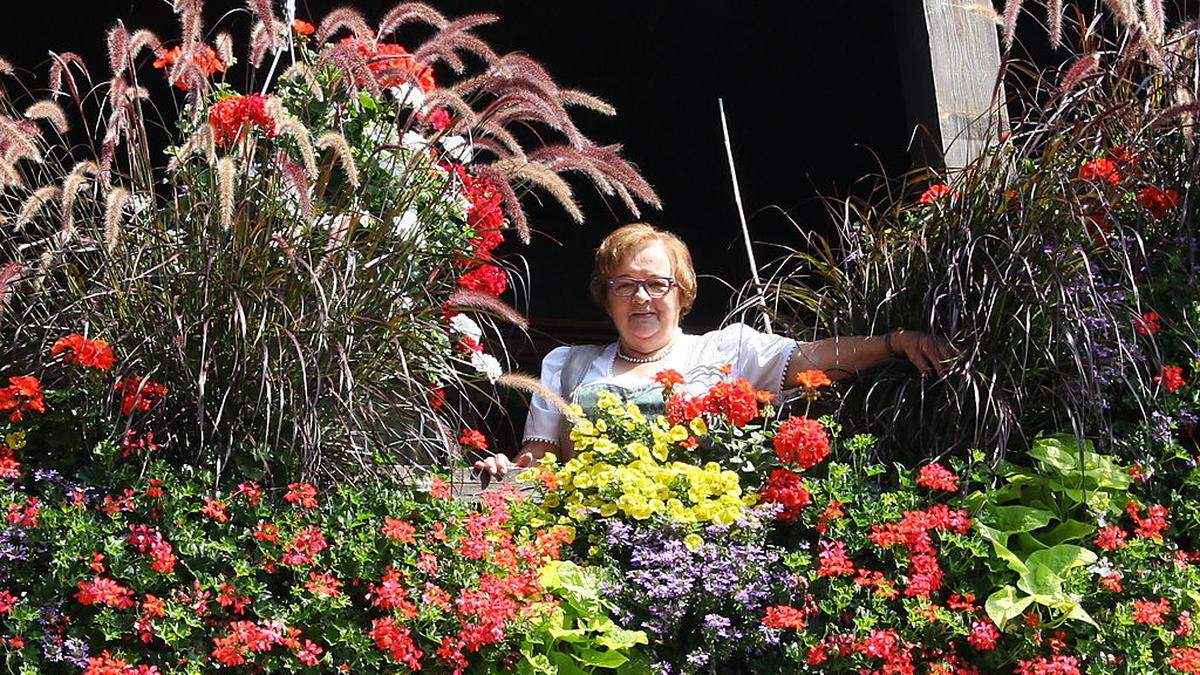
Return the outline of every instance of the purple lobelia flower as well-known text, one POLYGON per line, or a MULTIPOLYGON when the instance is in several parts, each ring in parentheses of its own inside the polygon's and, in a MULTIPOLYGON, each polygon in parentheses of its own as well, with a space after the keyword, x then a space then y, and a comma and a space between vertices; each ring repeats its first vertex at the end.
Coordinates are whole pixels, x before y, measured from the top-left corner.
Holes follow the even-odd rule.
POLYGON ((761 619, 768 605, 786 603, 791 596, 791 578, 783 561, 783 549, 765 543, 765 531, 757 517, 731 527, 710 526, 699 532, 704 542, 693 550, 684 543, 686 531, 672 528, 634 527, 618 521, 609 525, 606 549, 618 571, 605 590, 617 599, 617 619, 625 628, 647 631, 654 654, 670 673, 719 672, 744 672, 771 660, 775 641, 761 631, 761 619))

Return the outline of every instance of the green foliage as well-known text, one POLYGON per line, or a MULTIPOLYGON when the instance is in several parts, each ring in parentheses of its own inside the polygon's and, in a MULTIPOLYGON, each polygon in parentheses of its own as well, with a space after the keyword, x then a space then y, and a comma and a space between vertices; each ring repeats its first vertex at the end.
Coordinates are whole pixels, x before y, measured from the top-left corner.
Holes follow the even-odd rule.
POLYGON ((520 648, 523 659, 517 670, 524 675, 545 674, 571 675, 609 670, 630 674, 644 672, 649 665, 636 646, 647 644, 645 633, 621 629, 610 617, 614 607, 600 596, 598 570, 563 561, 553 561, 544 566, 541 572, 541 583, 544 589, 557 597, 560 601, 554 612, 532 626, 525 636, 520 648))
POLYGON ((1111 457, 1095 453, 1090 442, 1078 443, 1067 435, 1037 439, 1028 453, 1035 461, 1034 469, 1003 463, 998 472, 1007 483, 996 490, 977 492, 967 500, 977 518, 976 531, 991 544, 993 555, 1018 576, 1014 586, 1006 583, 989 596, 985 605, 989 616, 1001 628, 1018 616, 1032 603, 1037 603, 1064 617, 1094 623, 1078 601, 1063 591, 1063 578, 1070 570, 1096 562, 1095 553, 1070 542, 1081 540, 1094 532, 1093 519, 1120 512, 1131 482, 1127 470, 1117 465, 1111 457))

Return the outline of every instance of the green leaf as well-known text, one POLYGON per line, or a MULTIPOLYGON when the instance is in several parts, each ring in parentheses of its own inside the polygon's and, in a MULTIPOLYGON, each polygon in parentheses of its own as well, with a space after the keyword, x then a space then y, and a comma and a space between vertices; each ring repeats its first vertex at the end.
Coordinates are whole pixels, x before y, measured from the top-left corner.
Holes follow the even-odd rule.
POLYGON ((1097 559, 1096 554, 1087 549, 1072 544, 1059 544, 1048 549, 1034 552, 1024 561, 1031 567, 1036 564, 1044 566, 1055 574, 1060 576, 1070 569, 1091 564, 1097 559))
POLYGON ((1026 563, 1029 569, 1026 573, 1022 574, 1017 584, 1018 588, 1034 596, 1050 596, 1062 592, 1062 579, 1052 570, 1046 566, 1027 559, 1026 563))
POLYGON ((556 651, 550 654, 559 675, 587 675, 586 671, 582 670, 577 664, 575 660, 572 656, 565 653, 556 651))
POLYGON ((596 643, 609 649, 628 649, 640 644, 648 644, 648 640, 646 634, 641 631, 634 631, 613 627, 597 637, 596 643))
POLYGON ((1091 534, 1095 529, 1092 525, 1073 519, 1068 519, 1047 532, 1038 536, 1038 539, 1050 546, 1077 539, 1081 539, 1091 534))
POLYGON ((982 514, 992 526, 1008 534, 1031 531, 1047 525, 1055 518, 1053 512, 1021 505, 994 506, 982 514))
POLYGON ((1021 615, 1024 611, 1034 600, 1028 596, 1019 597, 1017 589, 1011 586, 1005 586, 991 595, 985 602, 985 611, 995 624, 1002 629, 1007 622, 1021 615))
POLYGON ((1073 439, 1060 436, 1038 438, 1028 453, 1043 464, 1058 470, 1061 474, 1079 470, 1078 452, 1073 439))
POLYGON ((600 651, 589 649, 578 649, 577 656, 582 663, 595 667, 604 668, 617 668, 629 660, 626 656, 617 651, 600 651))

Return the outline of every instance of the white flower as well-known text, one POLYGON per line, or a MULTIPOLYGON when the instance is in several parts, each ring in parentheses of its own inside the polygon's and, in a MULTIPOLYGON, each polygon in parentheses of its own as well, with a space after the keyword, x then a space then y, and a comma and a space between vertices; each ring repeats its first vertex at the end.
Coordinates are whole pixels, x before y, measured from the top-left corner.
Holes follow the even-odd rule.
POLYGON ((482 335, 482 330, 478 324, 464 314, 458 313, 453 316, 450 322, 453 329, 477 342, 481 341, 482 335))
POLYGON ((1091 573, 1102 576, 1106 576, 1113 571, 1112 563, 1106 558, 1101 557, 1097 559, 1098 560, 1085 569, 1091 573))
POLYGON ((501 366, 496 358, 488 354, 481 352, 474 352, 471 356, 471 366, 478 372, 485 375, 489 381, 494 384, 502 374, 501 366))
POLYGON ((408 209, 394 220, 395 231, 402 236, 406 237, 417 232, 417 227, 419 223, 418 213, 412 209, 408 209))
POLYGON ((408 131, 403 136, 401 140, 401 145, 406 149, 416 152, 424 150, 428 145, 429 141, 422 135, 414 131, 408 131))
POLYGON ((410 107, 418 110, 424 105, 425 99, 425 94, 420 88, 409 83, 404 83, 388 90, 402 107, 410 107))
POLYGON ((131 193, 125 204, 125 209, 133 216, 139 215, 152 205, 152 196, 142 193, 131 193))
POLYGON ((398 143, 399 138, 398 129, 394 123, 384 123, 377 120, 373 120, 364 126, 363 133, 366 138, 382 145, 394 145, 398 143))
POLYGON ((441 144, 449 156, 456 161, 463 163, 469 163, 473 156, 473 146, 465 137, 458 135, 449 135, 441 138, 441 144))

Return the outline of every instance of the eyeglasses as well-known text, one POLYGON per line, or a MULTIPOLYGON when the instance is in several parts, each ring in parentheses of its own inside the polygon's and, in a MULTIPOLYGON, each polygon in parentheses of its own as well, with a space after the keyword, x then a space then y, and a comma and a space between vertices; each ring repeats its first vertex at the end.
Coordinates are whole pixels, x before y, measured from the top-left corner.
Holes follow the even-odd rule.
POLYGON ((642 280, 625 277, 618 277, 608 281, 607 285, 617 297, 631 297, 637 294, 639 288, 644 288, 649 296, 653 298, 665 297, 678 282, 670 277, 654 277, 642 280))

